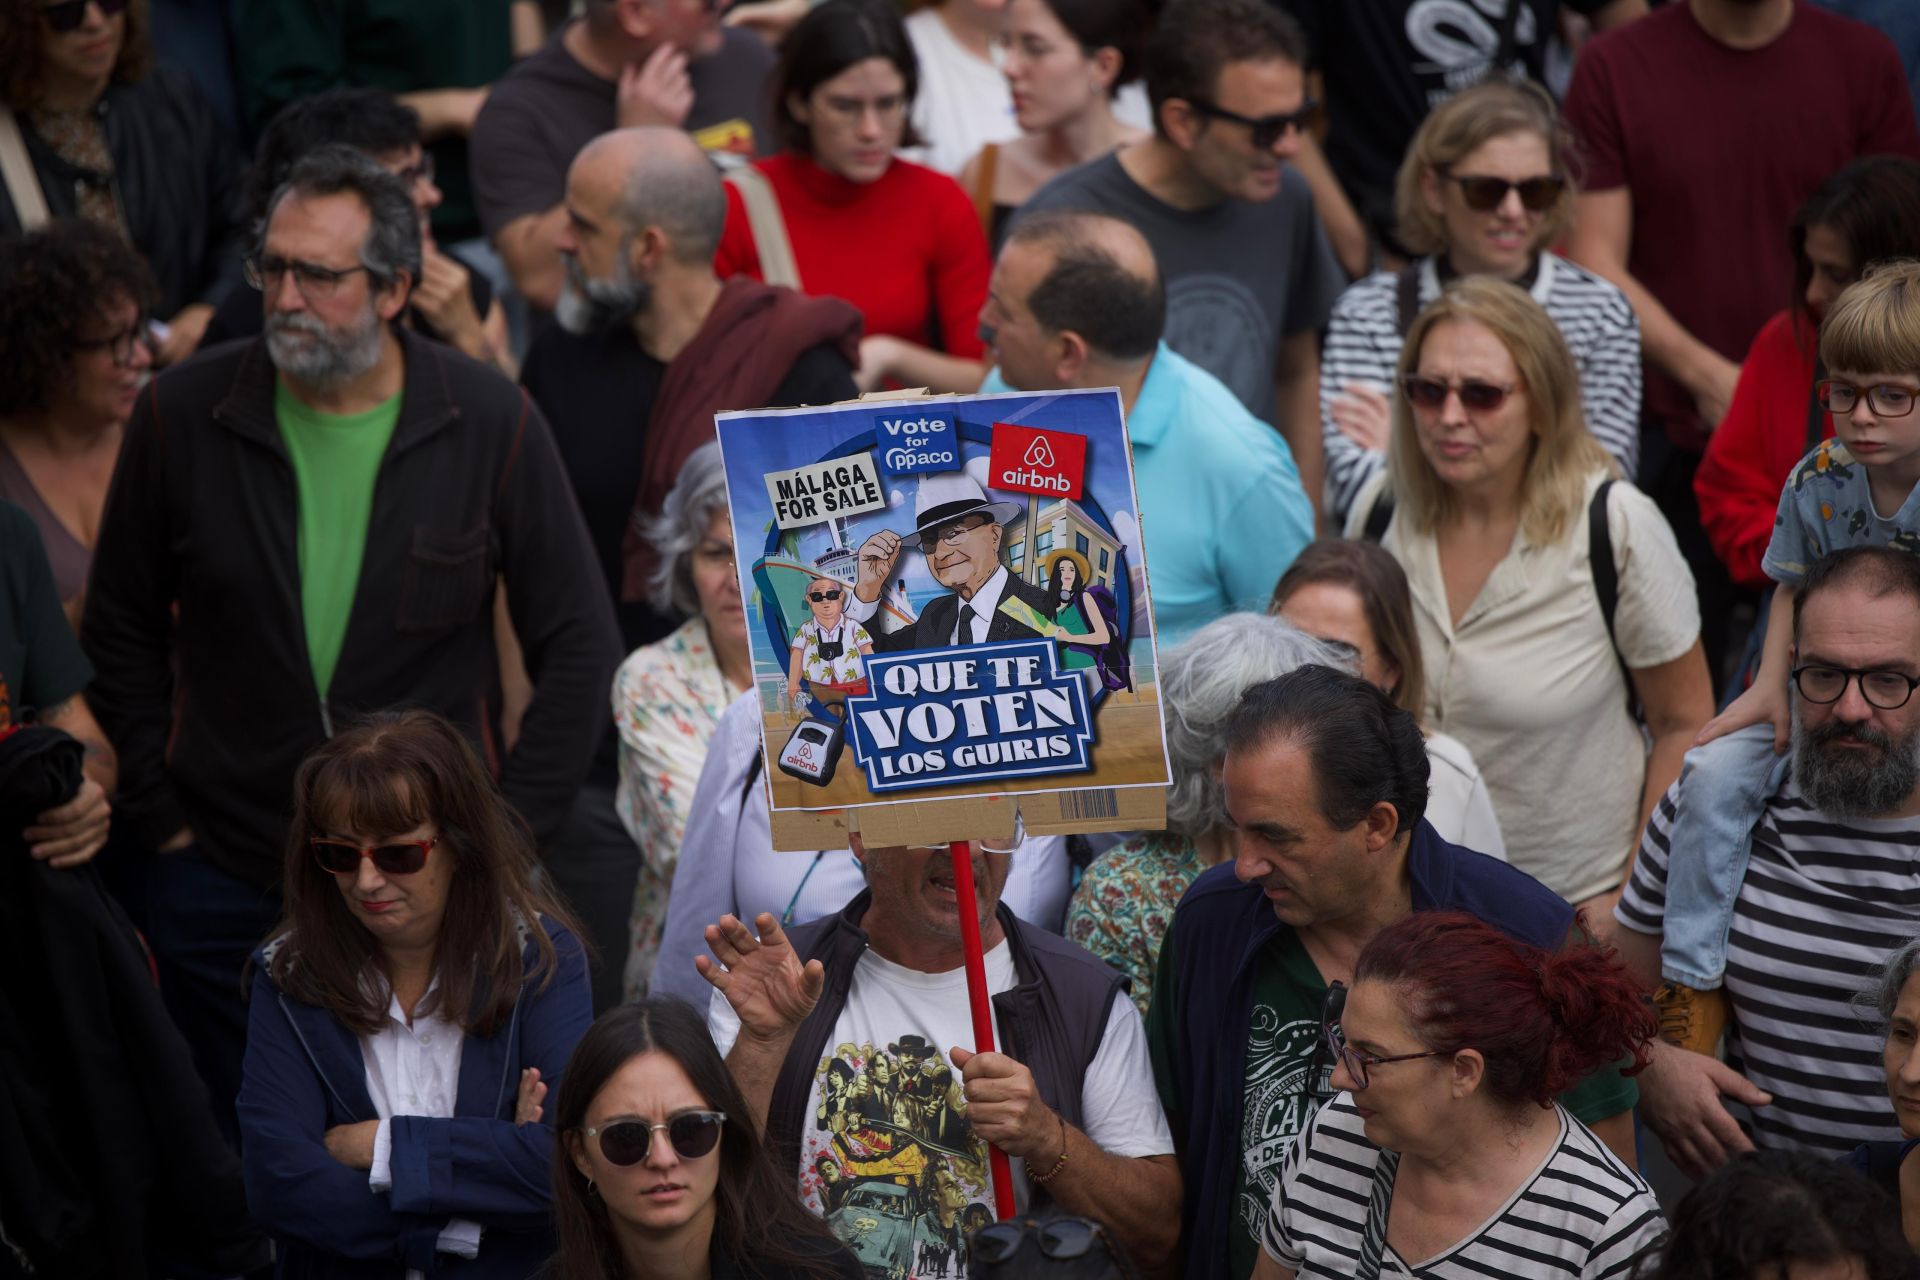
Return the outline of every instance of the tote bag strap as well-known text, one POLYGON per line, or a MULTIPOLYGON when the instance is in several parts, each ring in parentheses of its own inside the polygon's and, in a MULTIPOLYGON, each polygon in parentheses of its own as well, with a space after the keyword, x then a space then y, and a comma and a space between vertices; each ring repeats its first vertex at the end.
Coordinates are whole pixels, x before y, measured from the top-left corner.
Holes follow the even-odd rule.
POLYGON ((799 272, 775 192, 765 174, 748 165, 730 172, 725 179, 740 194, 757 251, 763 281, 770 285, 781 285, 797 290, 802 288, 799 272))
POLYGON ((23 231, 31 232, 45 225, 50 219, 49 208, 26 147, 23 135, 12 110, 0 104, 0 175, 23 231))

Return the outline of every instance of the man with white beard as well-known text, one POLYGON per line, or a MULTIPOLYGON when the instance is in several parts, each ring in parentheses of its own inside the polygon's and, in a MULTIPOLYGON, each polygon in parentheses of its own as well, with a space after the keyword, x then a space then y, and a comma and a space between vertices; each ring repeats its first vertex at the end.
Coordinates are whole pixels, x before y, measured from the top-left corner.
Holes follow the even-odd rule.
POLYGON ((150 937, 169 1002, 229 1123, 246 1031, 239 979, 249 951, 278 922, 289 796, 302 757, 357 716, 399 704, 436 711, 462 730, 545 846, 561 831, 606 717, 606 691, 619 654, 610 608, 550 437, 524 393, 494 370, 395 323, 421 270, 419 215, 404 183, 358 151, 330 145, 305 156, 268 204, 262 237, 245 266, 267 309, 263 337, 216 347, 168 371, 141 394, 103 515, 82 624, 82 641, 99 674, 88 695, 122 758, 116 815, 156 857, 151 862, 150 937), (501 580, 534 688, 512 746, 503 738, 493 605, 501 580))

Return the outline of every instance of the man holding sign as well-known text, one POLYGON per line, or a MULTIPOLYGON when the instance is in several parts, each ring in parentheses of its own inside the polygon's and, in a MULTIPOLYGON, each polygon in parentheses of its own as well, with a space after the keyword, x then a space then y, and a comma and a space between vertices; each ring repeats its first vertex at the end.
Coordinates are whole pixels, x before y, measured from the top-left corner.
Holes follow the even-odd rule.
POLYGON ((1029 1213, 1046 1203, 1102 1221, 1149 1273, 1170 1257, 1177 1243, 1180 1179, 1168 1128, 1154 1088, 1142 1023, 1117 972, 1073 944, 1019 920, 999 902, 1013 862, 1011 842, 972 846, 973 879, 998 1053, 971 1053, 955 1046, 972 1042, 955 871, 947 847, 866 848, 855 833, 849 841, 870 886, 839 913, 784 933, 769 913, 748 926, 729 914, 704 932, 715 957, 696 961, 713 988, 709 1026, 778 1157, 793 1161, 803 1198, 875 1273, 920 1279, 949 1274, 931 1259, 954 1257, 965 1275, 964 1222, 992 1200, 986 1177, 988 1141, 1011 1156, 1017 1205, 1029 1213))
POLYGON ((889 530, 876 531, 858 548, 859 570, 847 616, 863 624, 871 619, 898 563, 904 543, 919 545, 933 578, 952 593, 930 601, 912 625, 874 639, 881 652, 1041 638, 1054 610, 1045 590, 1014 577, 1001 562, 1006 523, 1023 513, 1018 503, 989 501, 978 483, 963 470, 928 474, 919 482, 915 503, 916 530, 905 537, 889 530))

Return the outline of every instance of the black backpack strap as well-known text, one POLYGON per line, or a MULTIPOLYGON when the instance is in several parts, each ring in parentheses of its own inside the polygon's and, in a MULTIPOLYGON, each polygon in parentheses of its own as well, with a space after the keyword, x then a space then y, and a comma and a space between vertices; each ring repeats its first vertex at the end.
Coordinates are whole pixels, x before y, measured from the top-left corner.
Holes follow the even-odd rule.
POLYGON ((1363 524, 1362 539, 1376 544, 1382 541, 1394 514, 1395 502, 1392 490, 1383 487, 1377 492, 1374 503, 1368 512, 1363 524))
POLYGON ((1608 478, 1599 485, 1590 503, 1588 514, 1589 552, 1592 580, 1609 637, 1618 656, 1619 647, 1615 626, 1615 618, 1618 602, 1618 572, 1613 550, 1608 513, 1608 494, 1615 481, 1608 478))
POLYGON ((1806 434, 1807 453, 1817 448, 1825 437, 1825 412, 1819 397, 1819 385, 1828 375, 1822 360, 1816 357, 1812 383, 1810 384, 1806 434))
POLYGON ((1419 297, 1420 275, 1422 260, 1414 259, 1401 268, 1396 280, 1396 308, 1398 333, 1403 343, 1419 312, 1419 297))

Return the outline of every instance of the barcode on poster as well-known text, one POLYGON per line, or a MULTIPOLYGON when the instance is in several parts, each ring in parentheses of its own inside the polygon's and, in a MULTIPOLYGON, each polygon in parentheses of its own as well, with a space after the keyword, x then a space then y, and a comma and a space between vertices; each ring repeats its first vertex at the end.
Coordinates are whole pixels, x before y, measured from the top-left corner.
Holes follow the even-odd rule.
POLYGON ((1113 789, 1087 789, 1060 793, 1060 805, 1063 816, 1076 820, 1117 818, 1119 813, 1118 792, 1113 789))

